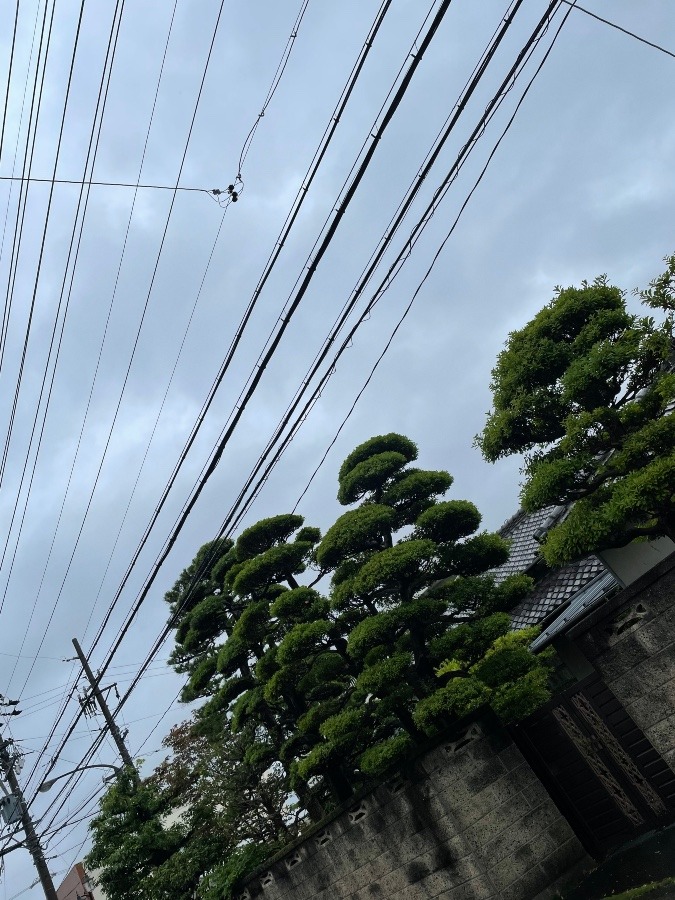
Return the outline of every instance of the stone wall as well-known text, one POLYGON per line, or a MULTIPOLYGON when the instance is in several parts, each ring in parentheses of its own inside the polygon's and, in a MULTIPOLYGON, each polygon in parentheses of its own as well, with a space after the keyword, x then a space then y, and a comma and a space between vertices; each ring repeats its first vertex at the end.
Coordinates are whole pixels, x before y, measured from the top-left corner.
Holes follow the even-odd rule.
POLYGON ((247 881, 239 900, 340 900, 345 897, 354 900, 414 900, 418 898, 527 900, 536 896, 552 896, 551 885, 588 859, 573 832, 504 730, 485 713, 416 760, 411 779, 398 778, 354 799, 272 860, 247 881))
POLYGON ((582 623, 570 632, 569 636, 603 677, 608 686, 668 765, 675 769, 675 553, 609 601, 582 623))

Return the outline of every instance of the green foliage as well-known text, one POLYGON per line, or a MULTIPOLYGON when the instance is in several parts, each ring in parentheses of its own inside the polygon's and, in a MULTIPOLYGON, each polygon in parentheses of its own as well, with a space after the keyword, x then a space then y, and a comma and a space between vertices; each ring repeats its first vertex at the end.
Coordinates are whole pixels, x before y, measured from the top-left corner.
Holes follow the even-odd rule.
POLYGON ((350 511, 341 516, 327 532, 316 551, 318 565, 327 569, 333 568, 354 553, 362 552, 364 548, 377 549, 382 546, 382 540, 385 534, 391 531, 394 519, 393 511, 389 507, 378 504, 369 504, 350 511))
POLYGON ((472 535, 480 525, 481 516, 474 504, 467 501, 446 501, 437 503, 420 514, 417 519, 416 526, 416 532, 420 537, 443 543, 454 542, 472 535))
POLYGON ((328 632, 330 625, 324 620, 318 620, 296 625, 286 636, 279 646, 277 656, 279 664, 289 663, 298 658, 305 658, 312 650, 321 645, 328 632))
POLYGON ((487 460, 493 461, 514 453, 525 453, 525 480, 521 496, 524 508, 529 511, 575 501, 571 514, 552 528, 541 549, 548 564, 558 565, 607 547, 621 546, 640 536, 675 535, 675 414, 670 406, 675 398, 675 377, 669 371, 675 347, 674 305, 675 257, 669 257, 666 271, 639 295, 645 304, 664 313, 661 322, 628 313, 623 293, 603 277, 581 287, 558 290, 552 301, 521 329, 511 334, 492 374, 493 409, 477 442, 487 460))
POLYGON ((392 507, 395 513, 395 525, 397 529, 415 523, 419 515, 433 505, 436 497, 442 496, 452 485, 453 479, 449 473, 442 471, 433 471, 408 468, 396 474, 390 481, 387 487, 382 493, 381 501, 392 507))
POLYGON ((414 743, 408 734, 400 733, 366 750, 359 758, 359 766, 362 772, 371 777, 381 776, 400 766, 409 756, 414 747, 414 743))
POLYGON ((139 784, 126 771, 108 789, 90 826, 93 840, 87 864, 99 870, 97 877, 107 896, 126 900, 174 900, 178 897, 191 897, 208 885, 211 871, 238 857, 242 844, 268 849, 285 836, 293 820, 288 793, 279 772, 270 768, 262 747, 252 741, 252 732, 235 735, 227 728, 221 729, 216 741, 199 734, 193 721, 174 728, 164 743, 171 755, 139 784), (259 781, 257 765, 267 770, 264 782, 259 781))
POLYGON ((405 466, 407 459, 403 454, 390 450, 364 460, 358 464, 340 479, 340 485, 338 493, 338 499, 341 504, 347 505, 360 499, 370 491, 379 492, 386 481, 405 466))
POLYGON ((301 527, 304 521, 302 516, 291 514, 284 514, 261 520, 254 525, 244 530, 237 540, 235 548, 237 559, 241 562, 252 558, 270 549, 276 545, 285 543, 292 533, 301 527))
POLYGON ((476 678, 464 677, 453 678, 447 685, 439 688, 432 694, 418 703, 414 712, 414 718, 417 725, 428 733, 432 733, 453 721, 464 716, 488 703, 492 694, 491 690, 476 678))
POLYGON ((537 666, 513 682, 502 685, 496 689, 491 698, 491 706, 504 723, 510 723, 519 721, 531 714, 550 699, 552 694, 549 685, 549 670, 537 666))
POLYGON ((439 680, 452 679, 427 699, 420 702, 415 711, 415 719, 426 731, 431 732, 446 723, 449 713, 457 715, 460 710, 470 711, 483 703, 489 703, 498 716, 506 723, 516 722, 531 714, 552 696, 549 684, 553 652, 548 650, 536 656, 530 652, 529 646, 540 631, 536 626, 510 632, 502 614, 498 614, 482 621, 474 627, 473 642, 467 640, 457 649, 457 655, 445 660, 436 670, 439 680))
POLYGON ((373 437, 360 445, 351 452, 341 465, 338 476, 339 483, 358 465, 374 456, 388 452, 395 452, 404 457, 406 464, 417 459, 418 453, 417 446, 406 437, 395 433, 390 433, 386 435, 373 437))
POLYGON ((304 560, 311 545, 306 542, 299 542, 291 544, 279 544, 247 560, 234 580, 233 589, 238 595, 255 594, 260 594, 272 585, 291 576, 301 573, 305 569, 304 560))
MULTIPOLYGON (((339 471, 340 502, 360 504, 341 515, 323 537, 296 515, 275 516, 250 527, 213 564, 199 601, 178 624, 172 661, 190 676, 184 699, 208 698, 196 715, 200 738, 211 740, 248 738, 233 766, 233 781, 246 777, 244 793, 264 794, 269 771, 275 773, 281 792, 295 792, 300 806, 317 819, 365 779, 391 771, 426 740, 426 734, 461 717, 496 695, 506 712, 525 702, 516 686, 532 672, 526 650, 518 644, 494 650, 511 625, 507 611, 530 590, 530 579, 514 578, 497 585, 487 570, 507 559, 508 545, 497 535, 478 533, 480 514, 470 501, 444 499, 453 479, 447 472, 412 468, 418 449, 404 436, 392 434, 372 438, 352 452, 339 471), (313 585, 331 572, 330 596, 323 596, 313 585), (437 677, 433 669, 450 657, 458 663, 437 677), (480 677, 470 669, 482 665, 480 677)), ((230 890, 240 876, 220 866, 203 880, 199 891, 230 890)), ((220 858, 237 863, 239 850, 251 842, 244 836, 220 858)), ((234 811, 233 798, 228 795, 227 810, 234 811)), ((284 831, 278 822, 273 840, 284 831)))
POLYGON ((423 575, 434 559, 436 548, 434 541, 418 539, 402 542, 393 547, 382 550, 363 565, 353 581, 354 591, 359 594, 369 594, 373 593, 387 597, 394 593, 399 596, 406 583, 411 581, 416 582, 423 575))
POLYGON ((237 890, 244 879, 266 860, 278 847, 274 845, 262 845, 250 843, 233 850, 228 856, 227 860, 219 865, 205 877, 204 884, 199 887, 199 900, 233 900, 237 895, 237 890))
POLYGON ((471 668, 472 674, 490 688, 496 688, 504 681, 514 681, 526 674, 537 665, 537 660, 525 647, 515 646, 491 652, 482 660, 471 668))

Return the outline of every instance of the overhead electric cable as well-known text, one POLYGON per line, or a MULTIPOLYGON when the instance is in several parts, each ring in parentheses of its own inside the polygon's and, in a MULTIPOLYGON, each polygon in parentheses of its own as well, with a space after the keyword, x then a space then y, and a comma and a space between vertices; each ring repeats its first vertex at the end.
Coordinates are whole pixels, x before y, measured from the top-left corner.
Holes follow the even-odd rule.
MULTIPOLYGON (((205 271, 203 275, 198 294, 193 307, 192 314, 194 314, 194 308, 196 304, 204 284, 205 279, 213 256, 220 232, 220 228, 219 227, 218 233, 214 242, 207 264, 205 271)), ((265 109, 269 104, 271 98, 276 91, 278 87, 280 79, 280 69, 278 66, 272 86, 268 92, 264 107, 265 109)), ((282 63, 280 63, 281 69, 281 73, 285 68, 288 61, 288 57, 290 53, 290 49, 288 47, 284 54, 284 57, 282 57, 282 63)), ((187 335, 187 330, 189 326, 192 319, 192 315, 191 315, 183 338, 183 342, 177 356, 173 371, 176 372, 175 371, 182 348, 184 342, 187 335)), ((171 382, 171 379, 170 378, 169 385, 166 390, 163 403, 155 423, 155 429, 164 404, 171 382)), ((57 724, 65 711, 67 699, 63 706, 62 712, 57 719, 57 724)), ((296 27, 294 27, 294 32, 291 37, 292 37, 293 41, 297 35, 297 26, 298 22, 296 22, 296 27)), ((144 456, 143 462, 141 465, 141 470, 146 458, 149 447, 149 443, 146 452, 146 456, 144 456)), ((246 153, 250 147, 251 142, 248 138, 248 146, 246 149, 246 153)), ((303 6, 303 10, 307 7, 306 2, 303 6)), ((221 218, 220 227, 222 227, 223 221, 221 218)), ((137 483, 140 476, 140 471, 139 473, 137 480, 137 483)), ((173 372, 171 377, 173 379, 173 372)), ((150 439, 152 441, 152 434, 150 439)), ((90 619, 91 617, 91 610, 90 612, 90 619)), ((292 46, 292 43, 288 46, 292 46)), ((146 140, 146 146, 147 144, 147 138, 146 140)), ((304 11, 302 13, 304 16, 304 11)), ((130 498, 129 505, 131 501, 130 498)), ((154 435, 154 428, 153 433, 154 435)), ((175 12, 175 6, 174 9, 175 12)), ((133 497, 133 491, 132 494, 133 497)), ((119 533, 118 536, 119 539, 119 533)))
POLYGON ((631 37, 646 45, 663 53, 675 59, 675 53, 667 49, 660 45, 648 40, 629 30, 585 8, 580 6, 573 0, 561 0, 571 7, 631 37))
MULTIPOLYGON (((94 374, 78 439, 75 453, 70 470, 65 494, 63 498, 55 531, 50 545, 49 556, 52 551, 63 512, 69 487, 71 483, 80 448, 83 435, 101 362, 102 356, 118 285, 123 260, 126 249, 137 198, 137 191, 135 191, 129 213, 121 256, 118 266, 115 281, 104 328, 94 374)), ((175 0, 163 53, 149 121, 147 129, 138 173, 137 184, 140 182, 161 84, 178 1, 175 0)), ((67 708, 68 702, 72 696, 72 692, 63 698, 61 711, 56 720, 52 732, 54 732, 67 708)), ((34 774, 39 764, 39 756, 29 778, 34 774)), ((41 578, 45 580, 46 564, 41 578)))
POLYGON ((544 56, 524 90, 513 112, 490 154, 480 173, 441 244, 434 256, 431 263, 404 310, 367 377, 342 421, 335 435, 331 441, 294 506, 293 513, 306 494, 347 422, 353 413, 361 397, 369 385, 379 365, 388 351, 403 323, 407 317, 417 297, 430 275, 437 261, 454 231, 468 203, 480 184, 495 154, 512 125, 519 110, 536 78, 546 61, 571 11, 568 10, 557 30, 544 56))
MULTIPOLYGON (((82 186, 76 209, 53 328, 44 372, 24 463, 2 555, 0 559, 0 570, 3 565, 21 496, 22 489, 27 470, 49 372, 52 352, 56 343, 51 379, 43 412, 43 418, 22 514, 10 567, 0 605, 0 614, 5 602, 20 541, 45 429, 71 297, 75 270, 77 264, 89 200, 89 191, 82 186), (71 278, 61 323, 60 334, 56 342, 61 309, 66 291, 66 284, 77 233, 78 219, 80 225, 71 278), (83 213, 80 219, 80 207, 83 213)), ((124 0, 117 0, 110 31, 84 167, 85 174, 91 163, 92 172, 96 161, 114 61, 124 8, 124 0)), ((24 632, 18 655, 7 683, 8 688, 11 683, 31 625, 53 547, 52 542, 42 576, 24 632)))
MULTIPOLYGON (((231 512, 240 504, 262 465, 281 436, 304 395, 365 289, 370 282, 393 238, 396 234, 456 125, 469 100, 481 81, 489 64, 510 27, 523 0, 516 0, 493 35, 439 135, 385 230, 384 234, 362 273, 355 287, 294 397, 236 500, 231 512)), ((450 172, 435 194, 434 199, 410 236, 377 292, 376 297, 386 289, 400 269, 395 267, 407 259, 417 239, 428 223, 434 204, 462 166, 474 143, 474 138, 481 135, 491 115, 505 95, 508 85, 517 72, 530 48, 535 45, 536 36, 546 28, 549 16, 543 16, 533 33, 534 37, 526 44, 473 133, 450 172)), ((335 361, 331 366, 298 419, 300 423, 306 418, 310 405, 316 402, 334 369, 335 361)), ((245 505, 237 520, 231 522, 231 529, 236 528, 249 505, 245 505)), ((276 461, 267 469, 261 481, 265 482, 276 461)), ((350 333, 342 349, 349 344, 354 333, 350 333)), ((366 316, 374 304, 372 299, 366 309, 366 316)), ((286 439, 286 444, 292 439, 293 429, 286 439)), ((549 5, 549 12, 553 10, 556 0, 549 5)))
MULTIPOLYGON (((537 25, 499 88, 447 176, 436 191, 433 198, 359 320, 343 343, 341 349, 297 419, 296 424, 286 437, 282 450, 288 445, 298 427, 305 419, 311 406, 317 401, 340 356, 349 346, 356 330, 369 314, 375 303, 393 281, 434 212, 437 204, 463 164, 476 141, 510 89, 511 83, 546 29, 558 0, 552 0, 547 11, 537 25)), ((362 292, 369 282, 391 238, 398 228, 421 184, 428 174, 456 120, 455 114, 448 121, 446 129, 427 158, 427 163, 421 170, 387 230, 379 251, 374 254, 331 334, 288 410, 230 510, 227 529, 234 530, 248 507, 246 503, 237 520, 232 518, 258 473, 260 465, 268 455, 290 420, 301 399, 362 292)), ((481 57, 482 63, 475 71, 474 78, 467 83, 466 90, 471 94, 477 85, 476 77, 482 77, 486 66, 497 47, 492 42, 486 54, 481 57)), ((254 488, 253 500, 280 458, 277 454, 254 488)), ((503 24, 508 28, 519 5, 516 3, 503 24)), ((462 110, 468 98, 464 96, 455 106, 462 110)), ((506 32, 502 28, 492 37, 501 40, 506 32)))
MULTIPOLYGON (((451 0, 443 0, 424 38, 419 45, 404 77, 387 109, 379 126, 371 137, 373 142, 347 192, 337 210, 332 224, 314 260, 308 271, 308 275, 296 297, 291 309, 282 323, 275 340, 267 354, 267 361, 273 355, 284 331, 291 319, 293 312, 299 304, 320 259, 325 252, 360 182, 372 159, 376 147, 406 92, 411 80, 442 20, 450 5, 451 0)), ((258 377, 251 386, 246 397, 219 448, 220 453, 213 459, 206 477, 201 480, 191 499, 185 506, 178 523, 167 542, 160 558, 156 563, 151 574, 108 655, 108 665, 130 626, 186 520, 192 507, 217 463, 227 441, 259 381, 267 362, 258 369, 258 377)), ((70 726, 73 731, 78 718, 70 726)), ((105 665, 100 670, 102 674, 105 670, 105 665)), ((58 750, 53 759, 58 758, 58 750)))
MULTIPOLYGON (((491 114, 500 96, 504 96, 512 89, 508 85, 513 81, 513 75, 522 61, 535 46, 547 29, 552 15, 559 4, 559 0, 552 0, 548 12, 544 15, 523 49, 519 55, 518 60, 507 77, 502 83, 499 90, 495 96, 494 103, 489 104, 487 109, 480 122, 465 147, 473 146, 475 135, 481 133, 484 127, 486 118, 491 114)), ((166 627, 165 627, 146 658, 146 663, 148 666, 166 639, 175 624, 176 616, 174 615, 170 619, 166 627)), ((437 191, 432 202, 427 209, 420 222, 428 221, 428 215, 438 201, 438 191, 437 191)), ((231 528, 231 520, 226 519, 222 526, 216 539, 223 537, 227 530, 231 528)), ((117 707, 118 710, 126 701, 134 689, 133 681, 131 686, 125 693, 117 707)), ((340 353, 344 352, 350 342, 352 336, 358 326, 357 325, 342 346, 340 353)), ((389 279, 389 275, 385 279, 381 286, 386 285, 389 279)), ((195 582, 200 575, 200 572, 196 572, 194 578, 195 582)), ((550 47, 544 59, 547 58, 551 48, 550 47)), ((462 211, 468 202, 468 197, 462 209, 462 211)), ((206 559, 203 568, 209 562, 206 559)), ((494 154, 496 147, 490 157, 490 160, 494 154)), ((139 672, 139 677, 142 672, 142 666, 139 672)), ((543 61, 537 71, 538 72, 543 64, 543 61)), ((300 421, 303 419, 301 413, 300 421)), ((565 16, 565 21, 569 12, 565 16)), ((526 90, 528 92, 530 84, 526 90)), ((361 320, 365 317, 365 313, 361 320)))
MULTIPOLYGON (((122 700, 120 703, 120 708, 123 703, 125 698, 122 698, 122 700)), ((495 151, 493 151, 493 153, 490 158, 491 159, 495 151)), ((540 69, 542 64, 543 66, 543 61, 541 65, 540 64, 540 69)), ((467 200, 466 202, 468 202, 468 197, 467 200)), ((529 91, 529 87, 528 85, 528 89, 529 91)), ((550 52, 550 48, 549 51, 547 52, 550 52)), ((519 102, 522 102, 522 98, 521 101, 519 102)), ((124 696, 128 696, 128 693, 127 695, 124 696)), ((462 210, 464 208, 463 206, 462 210)), ((515 112, 514 115, 515 117, 515 112)), ((425 279, 426 281, 426 276, 425 279)), ((537 71, 539 71, 538 69, 537 71)), ((519 105, 520 107, 520 104, 519 105)), ((513 120, 513 117, 512 118, 513 120)), ((502 136, 503 138, 503 135, 502 136)), ((501 142, 501 139, 500 140, 501 142)), ((496 148, 495 149, 496 151, 496 148)), ((473 194, 473 191, 472 192, 473 194)), ((466 206, 466 203, 465 204, 466 206)), ((440 254, 440 251, 439 252, 440 254)), ((119 710, 119 707, 118 708, 119 710)))
MULTIPOLYGON (((45 37, 49 0, 45 0, 45 5, 36 60, 36 66, 29 113, 22 167, 23 175, 30 174, 32 165, 40 113, 42 109, 42 99, 48 58, 50 49, 55 8, 55 0, 53 0, 46 42, 45 37), (40 65, 44 43, 45 52, 40 78, 40 65)), ((21 184, 17 206, 8 273, 7 286, 0 335, 0 373, 2 369, 11 313, 12 301, 19 253, 23 232, 28 192, 28 185, 21 184)), ((7 219, 6 215, 3 233, 2 250, 4 253, 4 242, 7 219)), ((17 149, 20 135, 17 134, 17 149)))
POLYGON ((16 40, 19 12, 19 2, 17 0, 16 4, 11 47, 6 80, 6 88, 1 130, 0 131, 0 162, 2 158, 2 153, 4 146, 5 130, 9 103, 10 89, 13 69, 16 40))
POLYGON ((0 181, 28 183, 42 183, 62 185, 70 185, 84 187, 109 187, 143 189, 199 193, 204 193, 213 198, 213 190, 199 187, 181 186, 158 184, 112 181, 103 181, 91 179, 71 179, 47 178, 32 176, 0 176, 0 181))
MULTIPOLYGON (((23 374, 32 325, 33 317, 44 256, 48 229, 51 212, 55 185, 52 184, 49 191, 45 220, 41 239, 34 285, 32 293, 16 384, 0 467, 0 487, 2 484, 6 463, 12 436, 15 417, 22 384, 23 374)), ((53 174, 55 178, 60 157, 66 119, 70 97, 75 64, 79 43, 84 7, 86 0, 81 0, 73 48, 70 63, 63 108, 54 160, 53 174)), ((17 251, 17 260, 15 268, 15 275, 19 257, 19 247, 17 251)))
POLYGON ((299 29, 309 4, 309 0, 303 0, 289 37, 283 54, 273 78, 272 83, 264 100, 262 107, 243 144, 239 159, 236 180, 242 183, 242 169, 258 127, 280 83, 289 61, 299 29))
MULTIPOLYGON (((84 527, 87 516, 107 453, 115 426, 138 345, 145 317, 153 290, 175 203, 176 197, 175 192, 172 197, 144 304, 142 313, 135 337, 117 405, 109 430, 95 480, 67 567, 45 628, 50 625, 61 597, 84 527)), ((222 15, 225 0, 221 1, 206 60, 177 176, 176 183, 180 181, 197 115, 198 110, 222 15)), ((46 638, 46 629, 38 646, 38 654, 46 638)), ((24 690, 34 666, 32 666, 21 690, 24 690)))
MULTIPOLYGON (((317 268, 336 232, 340 223, 352 200, 360 183, 371 163, 376 149, 410 85, 412 79, 451 4, 451 0, 442 0, 436 14, 403 78, 378 127, 372 135, 372 142, 344 197, 336 209, 331 223, 284 317, 280 319, 276 333, 249 386, 224 435, 191 496, 185 505, 137 599, 131 612, 121 628, 108 657, 109 661, 118 648, 146 597, 206 484, 216 468, 229 441, 281 340, 295 312, 302 301, 317 268)), ((104 663, 102 671, 107 667, 104 663)))
POLYGON ((286 219, 254 292, 220 369, 169 479, 158 502, 123 578, 93 641, 92 650, 96 647, 133 570, 166 502, 181 469, 186 460, 231 363, 234 355, 262 290, 270 275, 279 257, 337 128, 367 58, 374 44, 375 38, 391 5, 392 0, 384 0, 372 25, 336 106, 286 219))

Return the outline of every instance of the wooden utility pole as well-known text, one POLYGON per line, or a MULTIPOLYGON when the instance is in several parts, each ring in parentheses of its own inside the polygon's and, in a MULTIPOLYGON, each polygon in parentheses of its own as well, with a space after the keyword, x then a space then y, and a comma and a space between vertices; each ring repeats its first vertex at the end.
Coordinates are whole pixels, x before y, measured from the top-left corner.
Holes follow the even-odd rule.
POLYGON ((47 900, 57 900, 57 894, 37 835, 14 770, 14 762, 8 750, 10 742, 0 739, 0 767, 2 771, 2 776, 7 780, 11 793, 16 799, 20 814, 22 826, 26 837, 26 846, 32 857, 42 887, 47 900))
POLYGON ((107 703, 100 689, 99 685, 100 675, 97 679, 93 673, 77 639, 73 638, 72 642, 91 687, 94 696, 100 708, 113 739, 119 751, 121 757, 126 767, 130 768, 137 778, 136 769, 117 725, 107 705, 107 703))

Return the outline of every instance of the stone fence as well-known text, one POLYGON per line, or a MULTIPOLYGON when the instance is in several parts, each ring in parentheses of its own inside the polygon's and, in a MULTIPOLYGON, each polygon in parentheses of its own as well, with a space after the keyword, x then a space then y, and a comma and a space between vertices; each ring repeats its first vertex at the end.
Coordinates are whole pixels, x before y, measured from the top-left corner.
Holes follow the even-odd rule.
POLYGON ((397 778, 353 799, 269 861, 246 881, 239 900, 374 900, 412 900, 416 898, 525 900, 539 896, 554 896, 553 884, 589 860, 576 837, 503 727, 489 713, 484 711, 415 760, 410 778, 397 778))

